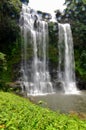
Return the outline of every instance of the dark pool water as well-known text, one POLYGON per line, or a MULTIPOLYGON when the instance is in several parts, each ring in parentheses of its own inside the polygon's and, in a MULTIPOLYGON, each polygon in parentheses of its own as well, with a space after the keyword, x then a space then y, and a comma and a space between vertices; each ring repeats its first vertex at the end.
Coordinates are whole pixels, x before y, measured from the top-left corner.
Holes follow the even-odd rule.
POLYGON ((51 94, 42 96, 35 96, 31 97, 35 103, 39 104, 41 106, 50 108, 52 110, 59 111, 63 113, 63 112, 66 113, 73 111, 79 112, 83 112, 86 113, 86 91, 83 91, 78 94, 75 94, 67 95, 60 93, 51 94))

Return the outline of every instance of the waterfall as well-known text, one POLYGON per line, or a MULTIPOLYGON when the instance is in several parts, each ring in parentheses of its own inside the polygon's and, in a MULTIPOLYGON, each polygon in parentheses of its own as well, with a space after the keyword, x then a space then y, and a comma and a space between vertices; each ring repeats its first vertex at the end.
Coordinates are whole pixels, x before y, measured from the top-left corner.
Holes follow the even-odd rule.
POLYGON ((32 10, 28 5, 23 4, 22 6, 22 10, 20 20, 20 24, 22 36, 24 37, 24 41, 23 41, 21 49, 22 51, 22 61, 21 65, 22 79, 22 85, 23 91, 26 91, 27 93, 28 94, 33 95, 37 95, 51 93, 53 92, 52 82, 51 84, 50 80, 50 75, 48 69, 48 55, 47 51, 48 43, 48 26, 47 22, 41 20, 41 19, 36 12, 37 11, 32 10))
POLYGON ((59 82, 61 82, 63 89, 65 92, 66 93, 76 93, 77 91, 76 83, 75 78, 74 63, 74 56, 73 45, 73 41, 72 36, 71 29, 69 24, 60 24, 59 22, 58 26, 59 30, 59 41, 58 46, 59 54, 59 58, 58 73, 58 78, 59 82))

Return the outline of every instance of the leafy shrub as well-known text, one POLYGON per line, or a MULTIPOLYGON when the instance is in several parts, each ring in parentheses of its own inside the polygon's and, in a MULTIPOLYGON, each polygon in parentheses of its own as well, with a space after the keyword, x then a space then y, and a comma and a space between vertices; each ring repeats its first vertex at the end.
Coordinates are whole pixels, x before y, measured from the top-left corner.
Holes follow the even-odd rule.
POLYGON ((33 104, 26 99, 20 97, 13 94, 0 92, 0 129, 3 130, 86 130, 86 120, 80 120, 78 117, 74 116, 67 115, 54 112, 50 111, 49 109, 45 109, 33 104))

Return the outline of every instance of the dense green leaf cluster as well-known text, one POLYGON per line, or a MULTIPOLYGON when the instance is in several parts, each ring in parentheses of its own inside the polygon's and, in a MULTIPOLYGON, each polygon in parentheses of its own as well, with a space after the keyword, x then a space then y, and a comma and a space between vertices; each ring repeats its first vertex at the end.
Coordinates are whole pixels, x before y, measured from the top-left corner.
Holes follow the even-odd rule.
POLYGON ((3 89, 4 84, 5 86, 4 81, 4 75, 5 75, 7 70, 7 66, 6 55, 0 52, 0 89, 3 89))
POLYGON ((49 109, 45 109, 33 104, 26 99, 20 97, 13 94, 0 92, 0 129, 3 130, 86 130, 86 120, 80 120, 78 117, 74 116, 67 115, 54 112, 50 111, 49 109))
POLYGON ((6 71, 7 69, 6 61, 5 54, 4 54, 0 52, 0 71, 1 75, 0 76, 0 81, 2 78, 2 74, 3 72, 1 71, 6 71))
POLYGON ((11 80, 12 78, 13 65, 14 63, 18 63, 19 62, 18 60, 20 56, 19 51, 21 50, 19 50, 21 42, 20 30, 19 25, 19 20, 21 8, 22 4, 20 0, 0 0, 0 52, 1 52, 7 56, 5 57, 7 62, 6 67, 7 67, 7 71, 4 71, 2 67, 2 73, 0 73, 0 75, 4 81, 4 82, 8 80, 11 80), (14 57, 15 57, 17 58, 13 60, 14 57))
POLYGON ((57 56, 58 52, 57 45, 58 41, 57 43, 58 39, 58 30, 57 23, 50 22, 49 25, 49 30, 48 28, 49 32, 49 49, 48 47, 49 53, 48 51, 49 55, 49 61, 53 64, 55 65, 56 63, 56 67, 57 69, 58 60, 57 56))
POLYGON ((18 24, 21 7, 21 3, 20 0, 1 0, 0 3, 0 44, 1 42, 0 47, 0 51, 1 51, 7 54, 10 50, 10 53, 12 48, 9 46, 13 46, 14 43, 19 36, 19 28, 18 24))
POLYGON ((20 0, 1 0, 0 3, 0 10, 2 13, 2 14, 6 16, 7 15, 11 17, 11 18, 15 18, 19 17, 20 9, 21 8, 21 4, 20 0))
POLYGON ((65 10, 65 17, 69 19, 71 22, 71 20, 78 21, 84 24, 86 23, 86 18, 85 20, 86 15, 85 11, 86 13, 86 4, 84 4, 82 0, 76 0, 72 1, 68 0, 66 2, 67 8, 65 10), (83 15, 82 16, 82 14, 83 14, 83 15))
POLYGON ((85 38, 86 34, 86 25, 82 23, 78 22, 77 22, 73 24, 72 23, 73 36, 74 42, 75 56, 75 61, 76 73, 77 77, 81 78, 82 82, 84 79, 86 82, 86 43, 85 45, 86 41, 86 36, 85 38))

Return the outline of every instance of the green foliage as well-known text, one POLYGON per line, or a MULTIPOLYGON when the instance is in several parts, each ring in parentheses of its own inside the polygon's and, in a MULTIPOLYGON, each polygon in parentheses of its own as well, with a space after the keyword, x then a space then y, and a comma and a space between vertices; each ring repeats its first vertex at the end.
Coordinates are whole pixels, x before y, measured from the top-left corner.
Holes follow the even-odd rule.
POLYGON ((86 0, 82 0, 84 4, 86 4, 86 0))
POLYGON ((5 58, 5 54, 4 54, 0 52, 0 60, 3 60, 4 62, 5 58))
POLYGON ((0 52, 0 74, 1 72, 0 79, 1 82, 1 79, 3 79, 3 74, 7 69, 6 58, 5 57, 6 55, 0 52))
POLYGON ((75 49, 75 68, 76 66, 75 70, 76 68, 76 73, 78 76, 79 78, 80 76, 82 80, 86 80, 86 50, 79 50, 75 49), (78 60, 77 61, 77 59, 78 59, 78 60))
POLYGON ((57 64, 58 59, 57 56, 58 51, 57 53, 57 48, 52 45, 54 44, 50 45, 49 46, 49 59, 52 63, 56 63, 57 64))
POLYGON ((80 22, 85 24, 86 22, 86 18, 85 20, 86 15, 85 11, 86 13, 86 4, 84 4, 82 0, 77 0, 69 1, 71 0, 66 0, 66 3, 67 7, 64 12, 65 13, 65 17, 71 20, 79 21, 80 22), (83 14, 85 15, 82 15, 83 14))
POLYGON ((86 25, 82 23, 80 23, 79 21, 77 22, 72 23, 72 29, 73 33, 74 45, 76 47, 83 49, 86 47, 85 45, 86 41, 85 34, 86 36, 86 25))
POLYGON ((57 47, 57 42, 58 38, 57 33, 57 24, 56 24, 52 22, 50 22, 49 25, 49 49, 48 47, 49 51, 49 59, 51 63, 52 61, 52 64, 56 64, 57 65, 58 58, 57 57, 58 52, 57 47))
POLYGON ((33 104, 26 99, 20 97, 13 94, 0 92, 0 129, 3 130, 86 130, 86 120, 80 120, 78 117, 74 116, 67 115, 54 112, 51 111, 47 109, 45 109, 33 104))
POLYGON ((52 44, 55 48, 57 45, 57 39, 58 41, 57 37, 58 39, 57 35, 57 31, 58 29, 57 25, 58 27, 57 23, 50 22, 49 25, 49 44, 52 44))
POLYGON ((2 73, 0 73, 0 77, 1 76, 3 81, 1 82, 5 81, 3 82, 11 81, 13 78, 13 66, 14 64, 18 64, 20 61, 20 49, 18 48, 22 48, 20 46, 21 40, 19 24, 19 18, 21 9, 21 5, 22 5, 20 0, 1 0, 0 3, 0 44, 1 42, 0 47, 0 51, 6 54, 6 63, 7 71, 2 71, 2 73))
MULTIPOLYGON (((0 20, 0 41, 1 45, 0 43, 0 49, 5 53, 12 51, 10 49, 10 45, 12 45, 16 40, 19 36, 19 33, 20 29, 19 28, 17 15, 18 15, 20 14, 16 11, 14 12, 14 10, 12 10, 14 6, 15 8, 15 3, 12 8, 11 11, 13 11, 14 13, 16 13, 14 18, 13 16, 14 14, 11 15, 6 7, 3 8, 5 9, 0 10, 1 19, 0 20)), ((3 3, 1 3, 1 7, 3 7, 3 3)))
POLYGON ((86 80, 86 44, 85 46, 86 40, 85 36, 86 34, 86 25, 79 22, 76 22, 72 24, 73 36, 74 42, 75 56, 75 65, 76 73, 79 79, 80 77, 81 79, 82 80, 86 80))
POLYGON ((20 0, 1 0, 0 5, 1 9, 0 7, 0 11, 1 11, 3 15, 10 16, 11 18, 15 18, 19 17, 20 10, 21 8, 21 4, 20 0))
POLYGON ((12 51, 8 49, 10 48, 9 46, 13 44, 19 36, 19 29, 20 31, 18 23, 21 9, 21 4, 20 0, 1 0, 0 3, 0 41, 1 45, 0 43, 0 48, 2 51, 2 52, 6 53, 12 51))
POLYGON ((7 91, 8 89, 8 88, 5 84, 6 79, 7 75, 6 76, 7 72, 7 66, 6 55, 0 52, 0 90, 2 90, 7 91))

